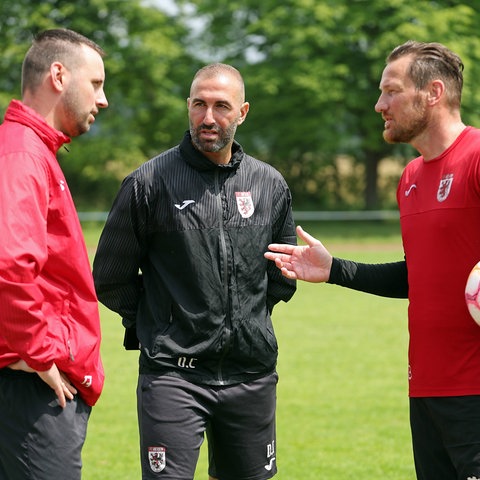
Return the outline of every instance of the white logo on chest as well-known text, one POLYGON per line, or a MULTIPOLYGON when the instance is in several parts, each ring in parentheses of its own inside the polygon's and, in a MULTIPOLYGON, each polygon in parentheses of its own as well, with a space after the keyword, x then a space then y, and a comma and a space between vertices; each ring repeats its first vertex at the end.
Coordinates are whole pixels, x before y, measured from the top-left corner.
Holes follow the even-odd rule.
POLYGON ((253 215, 254 211, 254 206, 251 194, 251 192, 235 192, 237 207, 239 212, 243 218, 248 218, 253 215))
POLYGON ((189 205, 195 203, 195 201, 193 200, 185 200, 181 203, 183 204, 175 204, 175 207, 180 210, 182 210, 189 205))

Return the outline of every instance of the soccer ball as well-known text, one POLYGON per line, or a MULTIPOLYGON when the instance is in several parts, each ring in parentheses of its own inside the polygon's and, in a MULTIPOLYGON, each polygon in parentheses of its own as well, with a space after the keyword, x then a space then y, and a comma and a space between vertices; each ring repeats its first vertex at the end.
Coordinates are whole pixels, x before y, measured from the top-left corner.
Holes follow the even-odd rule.
POLYGON ((480 262, 478 262, 473 268, 469 274, 465 288, 465 298, 468 310, 470 314, 476 323, 480 325, 480 262))

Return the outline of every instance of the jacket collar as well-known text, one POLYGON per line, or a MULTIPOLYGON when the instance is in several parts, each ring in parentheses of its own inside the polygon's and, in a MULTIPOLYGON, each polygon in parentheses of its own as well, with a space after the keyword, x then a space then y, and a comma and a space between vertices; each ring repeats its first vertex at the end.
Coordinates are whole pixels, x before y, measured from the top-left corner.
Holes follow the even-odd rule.
POLYGON ((232 147, 232 154, 230 162, 225 165, 218 165, 214 163, 194 147, 191 139, 190 132, 186 131, 182 141, 179 146, 181 152, 183 157, 187 163, 197 170, 202 171, 213 170, 217 168, 230 169, 236 170, 239 166, 244 156, 243 150, 240 144, 234 140, 232 147))
POLYGON ((28 127, 35 131, 35 132, 52 152, 56 154, 59 148, 66 143, 70 143, 71 139, 66 135, 47 124, 45 118, 43 117, 34 110, 18 100, 12 100, 5 114, 5 121, 10 121, 19 123, 28 127))

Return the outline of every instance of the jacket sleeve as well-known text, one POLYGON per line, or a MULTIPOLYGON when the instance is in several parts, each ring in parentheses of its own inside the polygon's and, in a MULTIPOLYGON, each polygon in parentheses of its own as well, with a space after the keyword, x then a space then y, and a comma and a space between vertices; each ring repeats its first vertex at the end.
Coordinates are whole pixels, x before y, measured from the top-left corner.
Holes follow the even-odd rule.
MULTIPOLYGON (((296 238, 295 225, 292 212, 292 201, 291 194, 283 178, 276 191, 276 197, 274 200, 274 219, 272 241, 271 243, 283 243, 296 245, 296 238)), ((282 275, 280 270, 276 267, 274 263, 269 261, 267 265, 268 286, 267 297, 268 310, 272 312, 274 305, 281 301, 287 302, 291 299, 296 290, 296 281, 287 279, 282 275)))
POLYGON ((378 264, 366 264, 338 258, 334 258, 328 283, 335 284, 356 290, 380 296, 395 298, 408 298, 408 278, 406 261, 378 264))
POLYGON ((43 292, 37 280, 48 259, 47 230, 48 199, 49 193, 49 175, 41 160, 27 154, 17 154, 14 162, 7 158, 2 164, 3 169, 0 184, 2 198, 0 206, 0 311, 2 329, 1 334, 11 351, 17 354, 36 370, 47 370, 53 364, 54 354, 54 347, 49 336, 49 322, 42 307, 45 300, 43 292))
POLYGON ((144 190, 140 184, 133 176, 129 176, 124 181, 114 202, 101 235, 93 264, 93 277, 98 298, 107 307, 122 316, 126 327, 134 325, 142 285, 142 279, 139 269, 144 250, 143 246, 146 232, 146 208, 144 190))

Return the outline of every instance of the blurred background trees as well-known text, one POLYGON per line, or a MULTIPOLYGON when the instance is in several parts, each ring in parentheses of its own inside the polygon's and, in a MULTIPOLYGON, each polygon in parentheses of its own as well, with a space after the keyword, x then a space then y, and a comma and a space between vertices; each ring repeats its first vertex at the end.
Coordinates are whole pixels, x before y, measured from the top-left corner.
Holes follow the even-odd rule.
POLYGON ((480 37, 477 30, 480 23, 480 6, 476 0, 464 1, 447 0, 407 2, 400 0, 254 0, 51 0, 2 0, 0 7, 0 111, 4 111, 12 97, 19 98, 21 62, 33 34, 46 28, 63 27, 74 29, 94 39, 109 53, 105 61, 107 77, 106 92, 111 106, 100 113, 91 133, 73 140, 69 153, 62 151, 60 159, 79 209, 108 209, 121 181, 128 172, 152 156, 178 143, 188 126, 186 100, 192 76, 199 67, 212 61, 222 61, 236 66, 243 74, 251 107, 247 121, 238 129, 237 138, 249 153, 275 166, 284 174, 293 192, 295 209, 373 209, 394 207, 396 183, 402 167, 416 153, 408 147, 387 145, 382 138, 383 120, 374 110, 385 57, 397 45, 409 39, 441 42, 460 54, 465 64, 465 77, 463 117, 466 123, 480 126, 480 93, 476 87, 476 79, 480 77, 480 37))

